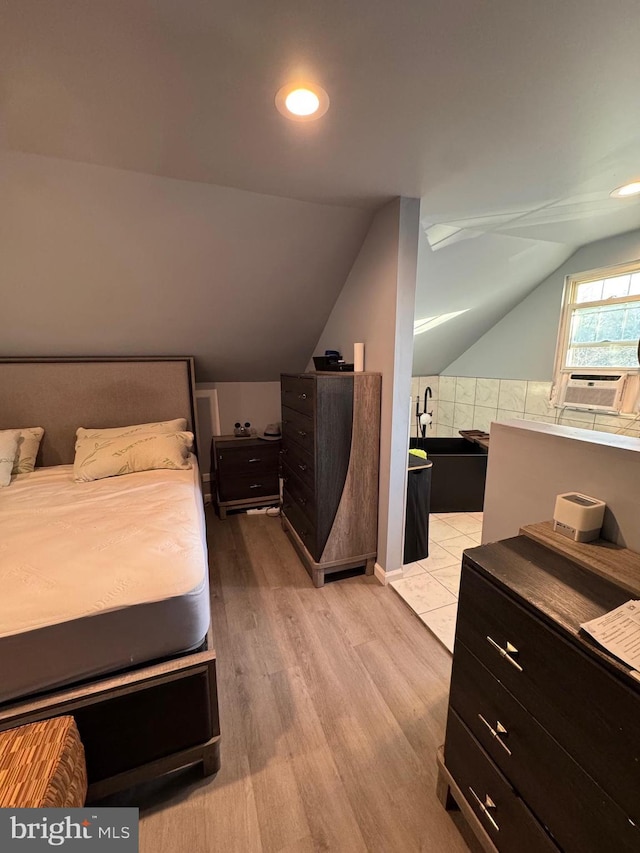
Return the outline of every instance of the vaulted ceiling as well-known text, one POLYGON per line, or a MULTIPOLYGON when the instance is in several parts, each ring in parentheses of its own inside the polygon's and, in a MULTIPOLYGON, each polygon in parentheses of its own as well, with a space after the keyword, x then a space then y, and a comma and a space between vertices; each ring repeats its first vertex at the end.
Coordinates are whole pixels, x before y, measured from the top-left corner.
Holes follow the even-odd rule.
MULTIPOLYGON (((468 271, 476 269, 483 284, 483 324, 493 322, 578 244, 640 226, 637 202, 609 203, 608 191, 640 173, 640 64, 637 58, 638 0, 539 0, 533 4, 508 0, 408 0, 402 3, 379 0, 278 0, 277 4, 256 0, 104 0, 5 0, 0 6, 0 147, 12 151, 233 188, 308 202, 372 210, 394 195, 421 197, 423 226, 432 239, 474 237, 464 251, 468 271), (332 100, 328 113, 319 122, 289 123, 275 111, 273 101, 278 87, 293 79, 308 79, 323 85, 332 100), (529 246, 527 275, 511 281, 493 270, 529 246)), ((454 283, 464 278, 454 262, 448 267, 442 246, 442 278, 419 280, 417 316, 442 312, 454 283)), ((339 248, 342 260, 356 251, 364 219, 353 225, 353 243, 339 248)), ((282 333, 274 319, 273 334, 282 333)))

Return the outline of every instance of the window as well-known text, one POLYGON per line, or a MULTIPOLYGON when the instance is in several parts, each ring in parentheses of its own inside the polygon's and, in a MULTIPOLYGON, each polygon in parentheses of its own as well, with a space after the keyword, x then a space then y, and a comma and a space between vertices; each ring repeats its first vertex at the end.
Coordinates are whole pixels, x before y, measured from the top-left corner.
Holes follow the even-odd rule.
POLYGON ((640 261, 632 264, 570 276, 566 280, 556 359, 556 380, 566 371, 603 370, 622 370, 626 372, 638 370, 638 342, 640 338, 640 261))

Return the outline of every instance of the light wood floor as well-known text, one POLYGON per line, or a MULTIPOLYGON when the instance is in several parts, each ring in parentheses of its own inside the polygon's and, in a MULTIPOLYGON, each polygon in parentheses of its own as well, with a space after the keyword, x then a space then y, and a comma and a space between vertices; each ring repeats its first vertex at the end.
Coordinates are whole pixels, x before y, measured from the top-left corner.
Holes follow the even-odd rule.
POLYGON ((416 852, 455 853, 468 850, 459 830, 472 843, 461 817, 445 812, 435 797, 436 774, 435 751, 443 741, 451 657, 397 595, 371 578, 357 577, 314 588, 275 517, 236 515, 221 523, 208 509, 213 623, 217 650, 222 740, 222 768, 216 777, 204 780, 193 768, 111 799, 111 803, 141 807, 141 853, 277 853, 307 853, 311 851, 406 853, 416 852))

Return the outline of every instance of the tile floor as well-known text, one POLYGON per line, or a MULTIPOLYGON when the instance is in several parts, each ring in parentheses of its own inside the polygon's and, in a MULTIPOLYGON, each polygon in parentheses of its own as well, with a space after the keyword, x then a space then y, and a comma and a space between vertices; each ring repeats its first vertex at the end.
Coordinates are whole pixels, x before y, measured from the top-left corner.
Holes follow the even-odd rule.
POLYGON ((480 544, 483 513, 449 513, 431 514, 429 522, 429 557, 405 566, 402 579, 391 582, 392 587, 414 611, 434 635, 452 652, 454 640, 462 553, 464 549, 480 544))

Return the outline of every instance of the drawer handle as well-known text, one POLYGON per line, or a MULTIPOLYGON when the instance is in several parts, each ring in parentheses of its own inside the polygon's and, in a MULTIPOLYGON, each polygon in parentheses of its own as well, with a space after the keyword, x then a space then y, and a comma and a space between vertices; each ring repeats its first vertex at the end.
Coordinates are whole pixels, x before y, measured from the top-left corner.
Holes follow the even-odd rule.
POLYGON ((308 466, 306 464, 298 463, 298 468, 302 471, 306 471, 308 466))
POLYGON ((249 463, 251 463, 260 462, 262 460, 260 458, 256 457, 248 459, 249 463))
POLYGON ((469 787, 470 792, 476 801, 480 809, 487 818, 496 831, 499 831, 499 826, 488 809, 497 809, 496 805, 490 797, 486 795, 484 804, 480 799, 473 789, 474 788, 469 787))
POLYGON ((299 499, 298 497, 298 501, 301 505, 305 506, 307 502, 304 498, 300 497, 299 499))
POLYGON ((478 714, 480 721, 484 724, 491 734, 491 735, 504 750, 511 756, 512 752, 507 746, 502 739, 502 737, 506 737, 508 733, 505 727, 497 720, 495 730, 482 715, 478 714))
POLYGON ((512 656, 516 655, 519 653, 517 648, 507 641, 505 650, 489 636, 485 638, 499 653, 502 657, 517 669, 522 672, 523 668, 512 656))
POLYGON ((307 432, 302 430, 298 430, 298 434, 302 437, 306 437, 307 433, 307 432))
POLYGON ((307 399, 307 397, 306 393, 302 393, 298 395, 299 400, 300 399, 303 400, 307 399))
POLYGON ((251 484, 249 488, 252 489, 262 488, 262 484, 251 484))

